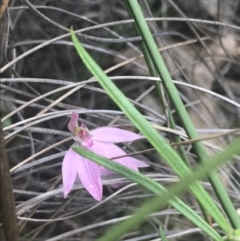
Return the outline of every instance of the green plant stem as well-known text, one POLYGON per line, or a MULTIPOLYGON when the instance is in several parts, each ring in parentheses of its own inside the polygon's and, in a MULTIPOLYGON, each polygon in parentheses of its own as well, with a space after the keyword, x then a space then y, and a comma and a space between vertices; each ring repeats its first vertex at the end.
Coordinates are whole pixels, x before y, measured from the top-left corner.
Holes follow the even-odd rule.
MULTIPOLYGON (((177 129, 176 126, 174 119, 170 110, 169 106, 164 103, 164 95, 162 83, 161 83, 154 81, 153 83, 157 93, 157 95, 162 106, 166 113, 166 120, 168 117, 169 121, 169 124, 172 129, 177 129)), ((145 42, 141 42, 142 51, 147 65, 151 76, 154 77, 160 77, 157 73, 154 65, 147 49, 144 43, 145 42)), ((180 145, 177 148, 179 154, 188 167, 191 168, 184 146, 180 145)), ((197 200, 205 220, 206 220, 208 223, 210 218, 206 211, 200 202, 197 200)), ((181 142, 181 138, 177 135, 172 135, 175 143, 181 142)), ((128 1, 125 1, 125 4, 130 16, 132 16, 131 10, 128 4, 128 1)), ((138 37, 140 35, 139 31, 135 23, 133 23, 133 26, 138 37)))
MULTIPOLYGON (((150 178, 119 164, 108 159, 104 157, 97 155, 94 153, 89 151, 82 148, 74 147, 71 148, 82 156, 99 164, 100 165, 112 170, 128 178, 141 185, 152 192, 157 195, 163 195, 167 194, 167 190, 161 185, 150 178)), ((221 238, 217 232, 208 224, 194 211, 182 201, 177 197, 175 197, 171 200, 169 200, 169 204, 171 205, 182 214, 190 220, 197 226, 201 228, 206 233, 214 240, 221 240, 221 238)), ((158 203, 158 204, 155 208, 161 209, 159 207, 162 203, 158 203)), ((115 238, 111 240, 116 240, 115 238)), ((152 207, 149 208, 152 210, 152 207)))
MULTIPOLYGON (((185 190, 186 190, 188 186, 195 182, 196 180, 200 179, 210 171, 213 170, 227 161, 231 158, 233 154, 237 154, 240 153, 239 145, 240 141, 239 139, 233 142, 220 153, 214 156, 215 157, 211 160, 208 158, 204 164, 200 164, 193 173, 186 176, 186 178, 179 183, 173 185, 169 188, 167 193, 159 194, 158 196, 151 199, 145 202, 138 210, 134 216, 111 229, 111 230, 107 231, 103 237, 98 240, 101 241, 105 241, 118 240, 121 236, 135 227, 141 224, 144 220, 146 216, 160 209, 165 207, 169 201, 174 199, 177 195, 181 194, 185 190)), ((229 232, 227 235, 231 235, 231 237, 235 238, 239 237, 240 231, 235 231, 232 235, 229 232)), ((237 241, 240 239, 229 239, 229 241, 237 241)), ((92 159, 96 161, 96 158, 92 159)))
MULTIPOLYGON (((165 108, 166 110, 166 119, 168 116, 169 120, 169 123, 171 128, 176 129, 176 125, 174 119, 168 106, 165 105, 164 100, 164 96, 163 89, 161 89, 161 83, 154 81, 153 83, 155 88, 160 102, 164 110, 165 108)), ((154 77, 159 77, 159 76, 156 71, 155 67, 153 64, 152 60, 146 47, 144 43, 145 42, 141 42, 142 51, 151 76, 154 77)), ((184 147, 180 145, 181 146, 177 146, 178 151, 181 157, 186 164, 190 167, 189 161, 186 153, 184 147)), ((173 135, 174 141, 175 142, 177 143, 181 141, 180 137, 177 135, 173 135)), ((129 6, 128 1, 125 1, 126 8, 127 8, 130 15, 132 16, 131 10, 129 6)), ((135 23, 133 23, 134 28, 136 32, 137 36, 141 36, 140 35, 139 31, 135 23)))
MULTIPOLYGON (((93 59, 84 48, 78 40, 73 30, 71 28, 71 34, 74 45, 79 55, 88 68, 105 90, 107 93, 114 101, 123 111, 126 115, 143 135, 144 135, 157 151, 180 177, 183 180, 187 174, 191 173, 191 171, 178 155, 165 140, 149 123, 142 115, 129 101, 126 97, 116 86, 111 80, 96 63, 93 59)), ((214 202, 210 196, 199 182, 197 182, 190 186, 191 190, 207 211, 225 232, 227 233, 232 229, 230 225, 222 213, 214 202)))
POLYGON ((159 235, 162 241, 168 241, 168 240, 164 231, 162 227, 160 225, 159 227, 159 235))
MULTIPOLYGON (((163 82, 165 88, 171 101, 175 108, 178 115, 187 134, 190 140, 198 137, 196 130, 186 110, 175 86, 172 80, 168 70, 159 52, 156 44, 153 38, 137 1, 138 0, 126 0, 128 4, 136 24, 137 25, 147 49, 155 66, 155 67, 163 82)), ((212 171, 208 176, 211 184, 225 212, 231 223, 234 228, 240 228, 240 220, 232 203, 229 197, 216 172, 217 171, 212 171)), ((205 162, 208 156, 204 147, 201 142, 193 143, 193 148, 197 156, 201 162, 205 162)))

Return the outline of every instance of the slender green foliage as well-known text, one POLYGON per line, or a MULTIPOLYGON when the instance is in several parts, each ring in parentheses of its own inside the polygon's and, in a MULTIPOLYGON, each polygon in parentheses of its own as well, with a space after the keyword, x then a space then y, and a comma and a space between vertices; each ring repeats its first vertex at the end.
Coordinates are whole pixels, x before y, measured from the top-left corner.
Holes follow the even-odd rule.
MULTIPOLYGON (((164 197, 167 192, 165 188, 158 183, 151 179, 145 176, 140 173, 134 171, 108 159, 85 150, 81 148, 72 147, 74 151, 87 158, 94 161, 100 165, 112 170, 128 178, 141 185, 155 194, 158 195, 162 194, 164 197)), ((183 215, 191 221, 204 232, 210 237, 214 240, 222 240, 218 233, 207 223, 194 211, 177 197, 176 197, 168 202, 183 215)), ((114 240, 116 239, 111 239, 114 240)))
MULTIPOLYGON (((156 69, 162 80, 165 88, 172 103, 173 104, 186 132, 190 140, 198 137, 196 130, 184 106, 176 88, 172 80, 168 70, 159 52, 156 44, 152 36, 148 26, 143 15, 137 0, 126 0, 142 38, 156 69)), ((240 228, 240 220, 232 203, 216 172, 214 171, 209 174, 209 179, 223 208, 225 211, 231 223, 234 228, 240 228)), ((200 161, 204 162, 207 158, 207 154, 203 145, 200 141, 193 144, 194 150, 200 161)))
MULTIPOLYGON (((129 101, 124 95, 108 77, 103 71, 95 62, 83 47, 77 38, 73 30, 71 30, 71 34, 74 45, 79 55, 88 68, 96 78, 108 94, 122 110, 128 117, 132 122, 143 134, 149 141, 158 152, 168 163, 173 169, 182 179, 192 171, 188 167, 177 154, 165 140, 158 133, 139 112, 129 101)), ((190 186, 190 188, 203 206, 225 232, 228 232, 231 228, 228 222, 218 208, 209 195, 198 181, 190 186)))
POLYGON ((159 231, 160 237, 162 241, 168 241, 168 240, 162 227, 160 225, 159 227, 159 231))
MULTIPOLYGON (((112 229, 105 235, 99 241, 105 241, 116 240, 122 236, 126 232, 127 232, 141 224, 147 216, 153 212, 163 208, 167 205, 168 201, 173 206, 179 203, 179 199, 175 196, 183 192, 191 185, 197 180, 201 178, 205 175, 229 160, 234 154, 240 154, 239 144, 240 146, 240 139, 238 139, 225 148, 225 150, 216 155, 213 159, 208 158, 205 163, 200 165, 193 173, 189 173, 180 183, 174 185, 168 189, 168 193, 165 189, 162 189, 159 184, 137 172, 131 170, 112 161, 108 159, 92 153, 82 148, 73 147, 74 150, 81 155, 101 165, 117 172, 123 175, 128 177, 157 194, 157 197, 155 197, 150 200, 146 201, 133 217, 125 221, 119 225, 112 229)), ((225 233, 231 237, 237 237, 238 232, 234 232, 231 228, 225 233)))

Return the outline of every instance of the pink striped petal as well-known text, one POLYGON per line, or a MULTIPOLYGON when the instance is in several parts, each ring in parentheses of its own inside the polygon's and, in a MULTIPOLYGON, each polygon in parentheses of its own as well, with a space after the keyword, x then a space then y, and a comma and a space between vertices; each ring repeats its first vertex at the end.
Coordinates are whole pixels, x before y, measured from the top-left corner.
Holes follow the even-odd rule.
POLYGON ((73 112, 70 120, 68 124, 68 128, 70 132, 74 134, 75 129, 78 127, 78 117, 79 117, 78 113, 74 112, 73 112))
POLYGON ((139 139, 143 138, 143 136, 134 133, 129 131, 123 130, 118 128, 110 127, 102 127, 91 131, 92 136, 93 135, 92 139, 95 140, 105 142, 109 142, 116 143, 133 141, 139 139))
POLYGON ((102 199, 102 194, 103 188, 101 179, 100 170, 99 166, 95 163, 89 160, 82 157, 81 162, 78 163, 78 167, 77 169, 79 177, 82 183, 82 184, 86 189, 97 201, 101 201, 102 199))
POLYGON ((62 167, 62 175, 63 183, 64 197, 65 199, 71 190, 76 178, 77 174, 77 165, 79 161, 81 158, 81 156, 80 156, 70 148, 65 155, 63 160, 62 167))

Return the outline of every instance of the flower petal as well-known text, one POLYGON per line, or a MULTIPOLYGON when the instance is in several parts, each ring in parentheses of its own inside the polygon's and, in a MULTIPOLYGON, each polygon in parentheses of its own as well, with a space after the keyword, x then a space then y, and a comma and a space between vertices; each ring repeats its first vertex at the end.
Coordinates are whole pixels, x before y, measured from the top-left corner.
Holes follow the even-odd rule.
POLYGON ((79 161, 80 157, 79 155, 70 148, 66 153, 63 160, 62 167, 62 175, 63 183, 64 197, 65 199, 71 190, 76 178, 77 174, 77 165, 79 161))
POLYGON ((100 172, 100 167, 95 163, 87 159, 82 157, 81 163, 80 161, 78 164, 78 169, 77 169, 79 177, 82 183, 82 184, 86 189, 97 201, 101 201, 102 199, 102 193, 103 189, 100 172))
POLYGON ((92 139, 95 140, 105 142, 109 142, 116 143, 132 141, 143 138, 141 135, 128 131, 117 128, 111 127, 102 127, 91 131, 92 136, 93 135, 92 139))
POLYGON ((72 115, 70 120, 68 124, 68 128, 71 133, 74 133, 75 130, 78 126, 78 117, 79 117, 78 113, 74 112, 72 112, 72 115))
POLYGON ((91 150, 95 153, 108 158, 117 157, 117 156, 126 155, 126 153, 120 148, 114 144, 112 143, 96 141, 95 139, 94 144, 91 148, 91 150))
MULTIPOLYGON (((130 169, 138 172, 138 167, 132 162, 127 160, 127 158, 122 158, 118 159, 114 159, 113 161, 126 167, 130 169)), ((103 176, 107 176, 112 174, 115 173, 115 172, 111 170, 104 167, 101 168, 101 173, 103 176)))
POLYGON ((128 157, 130 160, 129 161, 133 162, 138 168, 145 167, 149 167, 150 165, 144 162, 132 157, 128 157))
MULTIPOLYGON (((115 145, 111 143, 102 142, 94 141, 94 145, 91 148, 91 150, 95 153, 105 157, 110 158, 118 156, 126 155, 126 154, 122 149, 115 145)), ((144 163, 134 158, 130 157, 124 157, 122 158, 114 159, 113 161, 125 166, 133 170, 138 171, 138 166, 145 166, 144 163)), ((113 173, 113 171, 103 167, 101 167, 101 171, 102 175, 108 175, 113 173)))

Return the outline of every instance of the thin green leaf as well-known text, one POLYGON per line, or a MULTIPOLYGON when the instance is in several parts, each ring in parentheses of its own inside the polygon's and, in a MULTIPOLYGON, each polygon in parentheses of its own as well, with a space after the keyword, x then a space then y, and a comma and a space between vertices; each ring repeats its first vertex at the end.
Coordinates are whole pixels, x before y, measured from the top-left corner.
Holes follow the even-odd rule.
MULTIPOLYGON (((137 0, 126 0, 126 1, 140 33, 143 39, 143 41, 150 55, 155 67, 163 82, 165 89, 168 94, 175 109, 182 123, 185 130, 188 135, 189 139, 193 139, 199 137, 189 115, 188 114, 173 82, 169 72, 163 60, 156 44, 153 38, 149 28, 139 5, 137 0)), ((230 221, 234 228, 240 228, 240 220, 234 207, 220 179, 215 171, 211 172, 213 173, 209 173, 209 179, 218 198, 230 221)), ((207 154, 205 148, 201 142, 193 143, 193 148, 200 161, 203 162, 207 159, 207 154)), ((208 202, 206 198, 205 202, 208 202)))
MULTIPOLYGON (((103 71, 95 62, 87 52, 81 44, 77 38, 73 30, 71 28, 71 36, 75 47, 79 55, 82 59, 85 64, 91 72, 103 87, 107 93, 122 110, 126 115, 138 129, 148 140, 153 146, 156 150, 167 162, 172 168, 180 177, 180 178, 184 178, 187 174, 191 173, 191 171, 178 155, 164 139, 148 122, 140 113, 129 101, 124 95, 109 78, 103 71)), ((225 232, 228 232, 231 228, 228 222, 218 208, 209 195, 199 182, 197 182, 189 187, 190 188, 199 201, 218 224, 225 232)))
MULTIPOLYGON (((165 111, 165 115, 168 120, 170 128, 175 129, 177 129, 176 126, 173 116, 167 102, 166 97, 164 91, 163 84, 160 82, 153 81, 153 84, 155 88, 158 98, 162 107, 165 111)), ((144 42, 145 41, 141 41, 141 46, 145 61, 148 67, 150 75, 153 77, 159 77, 159 76, 154 65, 144 42)), ((177 148, 179 155, 189 168, 191 168, 188 158, 187 154, 183 145, 178 145, 177 148)), ((208 222, 210 218, 208 214, 200 202, 197 200, 205 220, 208 222)), ((172 138, 174 142, 181 142, 181 139, 179 135, 170 135, 169 138, 172 138)), ((129 6, 128 1, 125 1, 125 4, 130 16, 131 18, 132 16, 131 10, 129 6)), ((138 29, 136 23, 132 23, 137 36, 141 35, 140 34, 138 29)))
MULTIPOLYGON (((193 183, 197 180, 203 177, 208 173, 216 168, 220 165, 227 161, 231 158, 233 154, 237 154, 240 153, 239 144, 240 146, 240 140, 238 139, 229 145, 225 150, 218 154, 211 160, 210 157, 204 165, 200 165, 193 173, 187 176, 184 180, 179 183, 174 185, 168 189, 169 191, 165 193, 146 201, 138 211, 135 216, 118 225, 113 228, 102 237, 99 241, 105 241, 116 240, 126 233, 126 231, 130 231, 134 227, 142 223, 145 217, 151 213, 164 207, 171 200, 175 199, 177 194, 178 195, 187 189, 188 185, 193 183)), ((236 238, 238 233, 236 231, 232 237, 236 238)), ((228 235, 234 231, 229 230, 228 235)))
POLYGON ((240 230, 238 229, 236 230, 234 230, 233 233, 229 234, 226 238, 226 241, 240 241, 240 230))
MULTIPOLYGON (((100 165, 112 170, 126 177, 141 185, 147 189, 158 195, 167 193, 166 189, 158 183, 151 179, 145 176, 140 173, 134 171, 113 161, 88 151, 82 148, 72 147, 72 149, 81 155, 88 159, 92 160, 100 165)), ((214 240, 222 240, 219 234, 194 211, 178 198, 177 197, 169 201, 170 204, 183 215, 191 221, 205 233, 214 240)))
POLYGON ((167 237, 166 236, 164 231, 160 225, 159 227, 159 231, 160 237, 162 241, 168 241, 167 237))
MULTIPOLYGON (((239 144, 240 146, 240 140, 238 139, 225 148, 225 150, 218 154, 212 159, 208 158, 207 162, 205 164, 201 165, 192 173, 186 176, 181 182, 170 187, 168 193, 166 190, 159 192, 159 190, 155 191, 155 187, 158 190, 160 185, 156 183, 152 180, 138 173, 105 158, 80 148, 73 147, 74 151, 87 158, 94 161, 99 164, 115 171, 130 178, 135 181, 151 190, 154 186, 154 193, 156 193, 158 196, 146 201, 138 211, 135 216, 118 225, 105 235, 100 241, 105 241, 116 240, 122 236, 125 233, 138 226, 144 221, 145 217, 153 212, 163 208, 169 203, 174 206, 179 199, 175 197, 187 189, 189 185, 193 185, 195 181, 203 177, 208 173, 215 169, 220 165, 227 161, 235 154, 240 153, 239 144)), ((227 235, 232 234, 232 229, 228 229, 227 235)))

